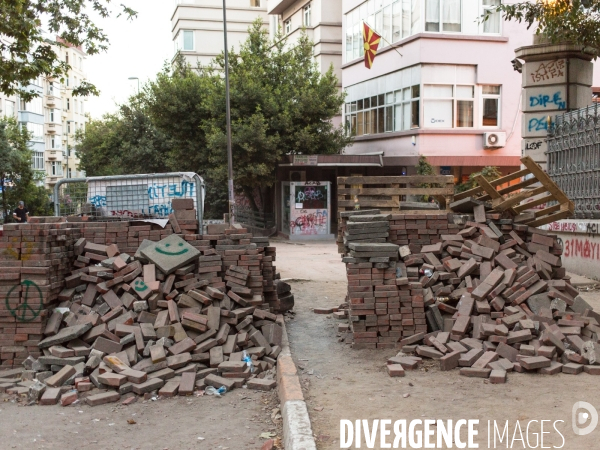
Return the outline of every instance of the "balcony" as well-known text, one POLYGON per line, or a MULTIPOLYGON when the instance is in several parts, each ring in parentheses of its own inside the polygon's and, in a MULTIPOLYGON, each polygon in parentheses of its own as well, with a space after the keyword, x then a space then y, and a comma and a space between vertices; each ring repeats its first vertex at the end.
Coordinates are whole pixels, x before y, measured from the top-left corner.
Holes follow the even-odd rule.
POLYGON ((47 133, 50 134, 56 134, 59 125, 54 123, 50 123, 48 124, 47 125, 47 133))
POLYGON ((49 161, 63 161, 64 155, 63 151, 59 150, 49 150, 51 151, 46 151, 46 159, 49 161))
POLYGON ((281 14, 296 2, 296 0, 270 0, 268 6, 268 14, 272 15, 277 14, 281 14))
POLYGON ((46 106, 51 108, 55 107, 57 102, 57 98, 52 94, 48 94, 48 96, 46 99, 46 106))

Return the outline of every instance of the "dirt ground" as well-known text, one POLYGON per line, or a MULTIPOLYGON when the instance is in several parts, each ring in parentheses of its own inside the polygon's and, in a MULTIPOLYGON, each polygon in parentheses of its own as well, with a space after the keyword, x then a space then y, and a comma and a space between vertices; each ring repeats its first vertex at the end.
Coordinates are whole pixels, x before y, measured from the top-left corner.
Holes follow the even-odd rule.
MULTIPOLYGON (((511 440, 516 435, 512 448, 535 448, 541 420, 563 420, 554 424, 565 440, 552 428, 553 422, 545 422, 543 446, 570 449, 600 449, 598 438, 600 429, 586 436, 576 436, 572 429, 571 411, 575 401, 587 401, 600 411, 599 378, 583 373, 577 376, 561 374, 553 376, 509 373, 507 383, 503 385, 492 385, 481 379, 461 377, 457 370, 442 373, 434 361, 426 361, 425 368, 415 372, 407 371, 404 378, 389 378, 384 370, 387 358, 396 354, 395 350, 352 350, 347 343, 339 342, 342 336, 336 331, 338 321, 328 316, 313 314, 312 308, 337 306, 344 301, 346 286, 344 268, 334 243, 313 242, 302 245, 277 242, 277 267, 283 278, 290 278, 295 298, 295 318, 288 323, 288 332, 293 356, 299 368, 314 432, 319 450, 340 448, 340 420, 375 419, 407 420, 422 419, 479 419, 478 448, 511 448, 503 443, 487 445, 488 421, 496 420, 501 429, 508 419, 511 440), (515 432, 517 420, 522 428, 524 443, 520 439, 519 431, 515 432), (529 444, 526 435, 527 423, 534 420, 529 427, 529 444)), ((581 294, 595 309, 600 310, 600 293, 596 291, 581 294)), ((379 448, 379 439, 374 448, 379 448)))
POLYGON ((278 400, 275 391, 268 393, 241 389, 232 391, 219 398, 204 396, 142 401, 126 406, 116 403, 92 407, 82 404, 67 407, 55 406, 22 406, 4 394, 0 403, 0 449, 20 448, 25 449, 206 449, 238 450, 259 449, 267 438, 259 438, 260 434, 270 431, 281 438, 281 419, 276 425, 271 418, 272 411, 278 408, 278 400), (132 418, 136 424, 127 423, 132 418))

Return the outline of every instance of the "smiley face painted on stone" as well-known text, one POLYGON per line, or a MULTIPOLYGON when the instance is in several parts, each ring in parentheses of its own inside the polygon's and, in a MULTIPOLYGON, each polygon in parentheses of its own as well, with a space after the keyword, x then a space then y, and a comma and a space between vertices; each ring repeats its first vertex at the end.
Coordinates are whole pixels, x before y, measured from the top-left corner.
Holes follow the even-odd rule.
POLYGON ((185 243, 181 242, 177 244, 173 244, 167 243, 163 246, 159 243, 156 247, 156 251, 159 253, 170 256, 178 256, 187 253, 190 249, 183 248, 185 243))
POLYGON ((138 292, 142 292, 148 289, 148 287, 144 281, 142 280, 136 280, 134 284, 134 290, 138 292))

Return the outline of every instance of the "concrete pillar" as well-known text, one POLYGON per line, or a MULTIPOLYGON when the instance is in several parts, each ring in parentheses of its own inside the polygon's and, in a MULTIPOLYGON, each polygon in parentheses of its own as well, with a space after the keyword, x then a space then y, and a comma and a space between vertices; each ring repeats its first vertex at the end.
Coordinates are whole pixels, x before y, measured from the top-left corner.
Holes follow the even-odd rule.
POLYGON ((547 134, 549 123, 555 121, 554 117, 560 113, 588 106, 592 103, 592 94, 591 90, 593 69, 592 61, 593 55, 581 51, 580 47, 569 44, 552 44, 544 41, 543 37, 534 36, 534 45, 515 49, 517 59, 525 61, 522 68, 522 112, 522 156, 529 156, 546 169, 547 134))

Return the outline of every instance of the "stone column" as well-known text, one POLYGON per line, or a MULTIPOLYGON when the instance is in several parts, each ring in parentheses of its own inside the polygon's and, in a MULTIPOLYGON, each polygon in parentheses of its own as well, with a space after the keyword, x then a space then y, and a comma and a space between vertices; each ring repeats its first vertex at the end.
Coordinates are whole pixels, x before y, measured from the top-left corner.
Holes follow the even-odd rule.
POLYGON ((534 36, 534 45, 515 49, 517 59, 525 61, 522 68, 522 85, 523 89, 522 102, 522 156, 529 156, 545 170, 546 166, 547 136, 549 125, 555 121, 555 116, 564 112, 588 106, 592 103, 592 94, 591 90, 593 69, 592 61, 593 55, 572 44, 553 44, 544 42, 542 37, 534 36))

